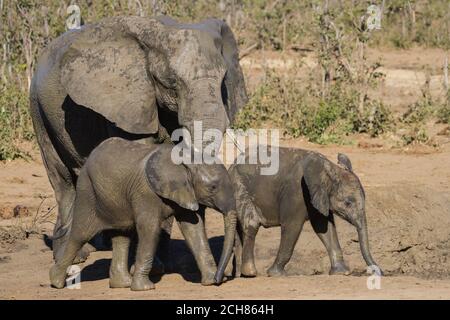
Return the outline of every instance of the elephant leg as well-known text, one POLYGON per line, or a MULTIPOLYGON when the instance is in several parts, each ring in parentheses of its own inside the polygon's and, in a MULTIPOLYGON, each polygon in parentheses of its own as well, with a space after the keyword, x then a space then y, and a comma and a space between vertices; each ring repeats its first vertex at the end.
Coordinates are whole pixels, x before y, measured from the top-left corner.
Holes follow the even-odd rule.
POLYGON ((135 266, 131 286, 131 290, 136 291, 141 291, 150 290, 155 288, 154 284, 150 281, 149 276, 150 271, 151 271, 158 243, 160 231, 160 225, 159 221, 149 221, 149 219, 138 218, 136 225, 138 240, 135 266))
POLYGON ((114 232, 111 239, 112 243, 112 259, 109 274, 110 277, 109 284, 111 288, 127 288, 131 286, 132 279, 128 269, 128 259, 130 244, 130 238, 128 235, 121 232, 114 232))
POLYGON ((183 210, 179 210, 175 215, 177 222, 189 248, 193 254, 202 276, 201 281, 202 285, 211 285, 215 284, 214 278, 217 268, 208 241, 205 229, 204 221, 201 214, 183 210))
POLYGON ((349 275, 350 273, 348 266, 345 263, 343 257, 342 250, 339 243, 333 217, 328 218, 319 214, 317 215, 313 215, 310 220, 313 228, 317 235, 324 245, 326 249, 329 256, 331 267, 329 273, 330 275, 339 274, 349 275))
MULTIPOLYGON (((158 255, 159 245, 152 264, 152 268, 150 272, 150 276, 163 275, 167 269, 166 268, 166 267, 159 258, 158 255)), ((135 266, 134 262, 135 260, 135 254, 131 254, 131 261, 130 263, 131 265, 129 273, 132 275, 134 274, 135 266)), ((129 250, 136 253, 137 241, 138 240, 133 240, 132 242, 131 240, 131 246, 133 249, 129 250)), ((160 242, 161 240, 161 235, 159 240, 160 242)))
MULTIPOLYGON (((68 239, 70 232, 72 221, 72 214, 71 212, 76 193, 74 188, 67 185, 59 189, 57 188, 54 189, 58 206, 58 214, 53 233, 52 242, 53 256, 55 261, 58 261, 64 253, 64 248, 68 239)), ((73 261, 73 264, 83 263, 88 257, 90 253, 96 250, 91 244, 85 243, 78 253, 73 261)))
POLYGON ((242 266, 243 246, 243 232, 241 227, 237 226, 236 238, 235 253, 234 251, 235 257, 235 277, 240 277, 242 272, 241 271, 242 266))
MULTIPOLYGON (((171 269, 167 267, 169 264, 169 257, 170 233, 167 232, 167 219, 162 222, 158 245, 156 253, 152 264, 152 268, 150 272, 150 276, 163 274, 171 269)), ((136 235, 131 238, 130 248, 129 263, 131 264, 130 273, 132 276, 134 273, 135 267, 134 263, 136 258, 137 239, 136 235)))
MULTIPOLYGON (((63 253, 50 270, 50 281, 52 286, 56 288, 63 288, 64 286, 68 267, 73 264, 74 261, 81 248, 93 237, 101 230, 101 222, 96 219, 94 213, 91 211, 86 213, 90 216, 89 225, 83 225, 81 221, 74 220, 70 233, 63 250, 63 253)), ((74 210, 86 210, 86 205, 79 205, 75 204, 74 210)), ((88 215, 83 214, 83 218, 88 215)))
POLYGON ((165 270, 170 270, 169 265, 170 265, 169 256, 171 232, 174 219, 175 217, 171 216, 162 221, 161 226, 161 230, 159 242, 155 262, 153 268, 151 272, 153 274, 161 274, 165 272, 165 270))
MULTIPOLYGON (((74 185, 70 173, 59 158, 49 140, 46 145, 42 147, 42 157, 48 174, 49 180, 53 188, 58 208, 58 213, 56 223, 53 232, 52 242, 53 256, 55 261, 59 260, 63 254, 63 249, 69 236, 72 221, 71 210, 76 194, 74 185)), ((80 251, 76 263, 85 261, 89 253, 86 251, 80 251)))
POLYGON ((256 265, 255 267, 254 251, 255 239, 261 223, 257 222, 252 225, 247 226, 243 231, 243 241, 242 258, 241 275, 248 277, 255 277, 257 274, 256 265))
MULTIPOLYGON (((63 248, 67 240, 70 233, 71 221, 72 217, 70 212, 75 196, 75 188, 66 181, 61 181, 63 177, 59 177, 55 178, 49 178, 53 187, 58 208, 58 213, 56 223, 53 232, 52 243, 54 260, 57 262, 63 253, 63 248)), ((84 260, 88 257, 86 256, 79 260, 84 260)))
POLYGON ((299 219, 295 219, 295 221, 290 221, 290 223, 283 223, 281 226, 281 236, 280 245, 278 251, 277 256, 273 264, 267 271, 268 276, 272 277, 275 276, 281 276, 286 275, 284 268, 289 261, 291 257, 297 242, 305 221, 306 217, 302 217, 299 219))
POLYGON ((73 238, 69 238, 66 244, 64 252, 58 261, 50 270, 50 281, 52 286, 59 289, 64 287, 68 268, 73 262, 78 252, 87 241, 83 241, 82 239, 73 238))
MULTIPOLYGON (((62 257, 64 246, 68 239, 72 220, 71 213, 71 209, 75 196, 75 184, 69 170, 63 162, 55 148, 43 121, 43 117, 40 112, 40 106, 34 97, 30 104, 30 112, 37 139, 41 152, 41 156, 51 185, 54 191, 56 200, 58 207, 58 214, 53 233, 53 240, 52 247, 54 260, 57 261, 62 257)), ((92 246, 86 244, 86 247, 79 252, 74 262, 79 263, 85 261, 89 254, 92 250, 92 246)))
MULTIPOLYGON (((169 258, 170 254, 169 252, 172 227, 174 218, 173 216, 170 216, 161 222, 161 229, 160 236, 156 253, 154 259, 150 275, 160 275, 167 271, 170 271, 170 262, 169 258)), ((161 133, 159 133, 158 136, 147 136, 143 138, 137 140, 133 139, 134 141, 139 142, 143 144, 151 145, 160 143, 160 137, 161 133)), ((119 136, 127 140, 131 140, 131 137, 129 135, 125 134, 115 126, 111 127, 108 127, 109 136, 119 136)), ((132 246, 132 255, 133 261, 137 245, 136 239, 132 239, 131 248, 132 246)), ((166 131, 165 135, 169 138, 167 143, 173 144, 169 136, 166 131)), ((131 273, 134 274, 134 263, 131 267, 131 273)), ((160 125, 160 129, 165 129, 160 125)))

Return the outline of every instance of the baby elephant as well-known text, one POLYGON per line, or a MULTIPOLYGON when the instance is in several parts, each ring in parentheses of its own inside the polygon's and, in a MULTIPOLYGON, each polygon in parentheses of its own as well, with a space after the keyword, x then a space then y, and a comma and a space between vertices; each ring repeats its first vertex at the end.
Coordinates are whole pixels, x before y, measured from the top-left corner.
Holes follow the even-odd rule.
POLYGON ((236 275, 256 276, 256 269, 254 259, 254 248, 255 238, 260 226, 267 227, 281 226, 281 240, 276 260, 267 272, 269 276, 285 275, 285 265, 289 262, 305 221, 309 219, 314 230, 325 246, 331 263, 330 274, 349 274, 349 270, 344 262, 335 227, 333 215, 335 214, 355 226, 358 232, 360 247, 363 257, 368 265, 376 265, 369 251, 368 233, 365 212, 365 194, 359 179, 353 171, 349 158, 341 153, 338 157, 338 166, 318 153, 294 148, 279 148, 279 172, 274 175, 261 175, 260 170, 263 165, 251 164, 233 164, 228 171, 235 187, 236 206, 238 214, 238 233, 236 249, 236 275), (239 241, 243 241, 243 248, 240 247, 239 241))
POLYGON ((151 268, 159 236, 161 222, 170 216, 174 215, 200 269, 202 276, 202 284, 207 285, 221 282, 225 268, 232 254, 236 227, 236 216, 234 192, 228 173, 223 165, 192 165, 174 164, 171 159, 172 145, 166 144, 151 144, 147 145, 118 138, 110 138, 99 145, 90 155, 80 173, 77 183, 76 197, 72 209, 73 220, 68 241, 63 255, 50 270, 51 284, 58 289, 64 287, 67 269, 72 263, 79 249, 97 233, 104 230, 115 230, 112 238, 113 254, 110 270, 110 287, 131 287, 131 290, 147 290, 155 288, 148 276, 151 268), (222 254, 217 268, 209 246, 204 226, 204 211, 206 205, 224 214, 225 236, 222 254), (128 266, 129 234, 135 227, 138 238, 134 275, 130 276, 128 266))

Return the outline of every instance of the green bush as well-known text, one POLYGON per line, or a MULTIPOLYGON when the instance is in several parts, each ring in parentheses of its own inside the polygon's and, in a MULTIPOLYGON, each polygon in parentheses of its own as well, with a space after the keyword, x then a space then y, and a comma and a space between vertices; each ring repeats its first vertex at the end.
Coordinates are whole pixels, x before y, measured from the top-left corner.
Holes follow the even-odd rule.
POLYGON ((400 120, 406 124, 414 124, 423 122, 429 119, 433 114, 436 109, 436 102, 432 99, 430 95, 426 93, 424 93, 422 98, 417 101, 408 107, 407 111, 403 114, 400 120))
POLYGON ((431 119, 436 119, 442 123, 450 124, 450 91, 445 99, 441 99, 437 98, 433 99, 429 94, 425 94, 421 99, 409 106, 407 111, 403 114, 400 120, 401 122, 406 124, 413 125, 423 123, 431 119))
POLYGON ((443 123, 450 124, 450 105, 449 103, 445 103, 438 111, 438 113, 437 115, 439 120, 443 123))
POLYGON ((437 116, 440 122, 448 124, 450 124, 450 90, 447 92, 446 99, 440 108, 439 108, 437 112, 437 116))
POLYGON ((415 143, 426 143, 430 140, 428 136, 425 129, 422 124, 414 124, 409 128, 408 133, 402 135, 401 138, 404 144, 405 145, 409 145, 415 143))
POLYGON ((29 156, 25 151, 20 148, 20 141, 33 141, 34 136, 28 105, 29 104, 28 95, 18 88, 14 86, 10 87, 6 87, 0 88, 0 160, 10 160, 18 158, 26 158, 29 156))
POLYGON ((282 129, 284 134, 291 137, 305 136, 312 142, 323 144, 332 143, 347 143, 345 137, 352 133, 367 133, 373 136, 377 136, 387 131, 392 123, 392 117, 388 109, 381 103, 377 101, 368 101, 365 105, 363 112, 358 111, 359 95, 357 91, 347 87, 333 86, 329 96, 323 97, 310 86, 303 88, 296 81, 294 76, 283 78, 271 72, 267 74, 266 81, 259 86, 250 97, 250 101, 238 114, 234 127, 245 130, 251 127, 260 127, 264 124, 270 124, 282 129))
POLYGON ((373 100, 368 102, 363 111, 362 114, 358 114, 356 111, 353 111, 354 118, 353 122, 354 132, 363 133, 368 133, 370 136, 375 137, 380 135, 388 131, 392 128, 394 121, 393 117, 389 108, 380 101, 373 100))

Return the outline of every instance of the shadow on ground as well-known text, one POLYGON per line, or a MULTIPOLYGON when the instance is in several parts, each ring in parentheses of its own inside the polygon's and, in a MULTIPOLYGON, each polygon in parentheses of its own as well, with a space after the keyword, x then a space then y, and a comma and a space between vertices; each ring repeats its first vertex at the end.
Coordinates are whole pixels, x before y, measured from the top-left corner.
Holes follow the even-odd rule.
MULTIPOLYGON (((165 273, 175 273, 179 274, 187 281, 195 283, 201 283, 201 276, 193 255, 187 246, 184 240, 172 239, 170 240, 169 255, 169 261, 166 261, 165 266, 165 273)), ((83 267, 81 274, 81 280, 86 282, 91 281, 95 281, 109 278, 109 270, 112 259, 106 258, 95 260, 94 262, 83 267)), ((209 238, 209 244, 217 265, 221 255, 224 238, 223 236, 209 238)), ((163 275, 163 274, 150 275, 152 282, 156 283, 160 281, 163 275)), ((51 241, 47 235, 44 239, 45 244, 51 249, 51 241)), ((130 267, 133 263, 130 259, 130 267)))

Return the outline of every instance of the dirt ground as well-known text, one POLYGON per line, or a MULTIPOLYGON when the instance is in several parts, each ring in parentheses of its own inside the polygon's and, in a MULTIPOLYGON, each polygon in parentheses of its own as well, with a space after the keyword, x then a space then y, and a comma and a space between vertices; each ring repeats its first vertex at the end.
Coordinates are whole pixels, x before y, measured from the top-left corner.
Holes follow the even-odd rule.
MULTIPOLYGON (((33 151, 33 160, 27 162, 22 160, 0 164, 0 299, 450 299, 450 142, 449 136, 438 137, 439 147, 415 145, 400 149, 392 146, 385 140, 358 136, 353 146, 316 146, 301 139, 281 141, 283 145, 317 150, 336 161, 338 152, 346 153, 352 161, 355 172, 359 175, 366 192, 366 205, 372 254, 385 273, 381 280, 380 289, 368 290, 366 268, 360 253, 356 230, 346 222, 336 219, 338 233, 345 259, 352 271, 351 276, 328 276, 329 262, 325 249, 307 222, 288 267, 288 278, 267 278, 265 272, 275 258, 279 242, 279 228, 261 229, 256 240, 256 260, 259 276, 252 279, 233 279, 218 287, 204 287, 199 284, 199 275, 192 257, 176 225, 173 232, 171 246, 171 273, 153 279, 157 290, 138 293, 125 289, 108 289, 108 272, 111 256, 110 251, 94 252, 82 266, 81 290, 53 289, 49 286, 48 271, 52 263, 52 255, 48 245, 56 212, 54 196, 38 153, 33 151)), ((441 95, 443 51, 414 49, 407 52, 397 51, 369 52, 370 60, 382 60, 386 79, 379 91, 371 94, 382 96, 396 112, 403 112, 407 104, 416 99, 427 77, 430 77, 431 93, 441 95)), ((247 83, 253 86, 260 80, 262 65, 282 70, 301 60, 305 68, 314 67, 311 56, 295 54, 279 55, 255 53, 241 60, 247 83)), ((220 215, 210 210, 207 215, 207 230, 214 256, 219 257, 223 238, 223 223, 220 215)), ((432 124, 438 132, 443 129, 437 125, 432 124)))

